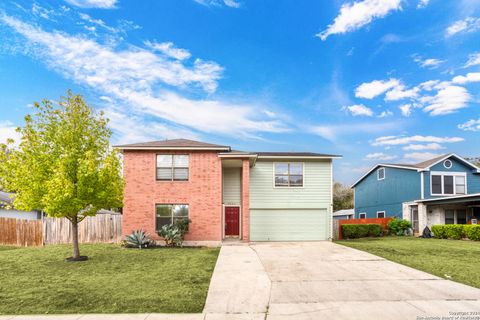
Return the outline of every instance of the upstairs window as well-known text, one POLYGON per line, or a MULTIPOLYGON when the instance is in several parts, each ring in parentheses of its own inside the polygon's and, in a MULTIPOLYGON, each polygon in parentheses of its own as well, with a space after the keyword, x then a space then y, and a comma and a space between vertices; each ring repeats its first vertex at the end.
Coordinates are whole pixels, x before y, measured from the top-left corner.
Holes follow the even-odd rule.
POLYGON ((377 180, 384 180, 385 178, 385 168, 379 168, 377 171, 377 180))
POLYGON ((463 173, 449 173, 431 172, 431 195, 459 195, 466 194, 466 175, 463 173))
POLYGON ((280 163, 274 163, 274 173, 275 187, 303 187, 303 163, 293 163, 284 162, 280 163))
POLYGON ((160 181, 187 181, 189 178, 189 155, 156 155, 156 179, 160 181))

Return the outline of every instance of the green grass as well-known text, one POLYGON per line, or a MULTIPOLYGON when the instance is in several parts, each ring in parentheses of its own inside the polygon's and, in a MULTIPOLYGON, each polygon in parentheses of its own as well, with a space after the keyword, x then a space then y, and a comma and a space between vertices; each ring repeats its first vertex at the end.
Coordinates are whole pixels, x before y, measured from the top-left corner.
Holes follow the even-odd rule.
POLYGON ((219 249, 199 248, 183 248, 127 249, 114 245, 97 244, 93 245, 81 245, 81 255, 89 255, 89 260, 84 262, 65 262, 65 258, 71 255, 71 247, 66 245, 31 248, 12 248, 0 247, 0 314, 109 313, 139 313, 148 312, 177 313, 194 313, 202 311, 219 249))
POLYGON ((480 288, 480 265, 478 262, 480 258, 480 242, 455 240, 430 239, 426 239, 410 237, 387 237, 383 238, 377 238, 337 241, 336 243, 371 253, 387 259, 437 276, 480 288))

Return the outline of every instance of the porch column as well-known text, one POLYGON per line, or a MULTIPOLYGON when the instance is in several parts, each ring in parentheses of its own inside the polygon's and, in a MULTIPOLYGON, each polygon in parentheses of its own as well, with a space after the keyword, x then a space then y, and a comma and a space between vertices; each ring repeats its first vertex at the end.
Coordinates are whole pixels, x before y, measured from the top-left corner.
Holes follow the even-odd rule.
POLYGON ((419 228, 419 232, 422 233, 424 229, 427 225, 427 205, 426 205, 423 203, 418 203, 418 218, 419 228))
POLYGON ((249 208, 249 174, 250 164, 249 159, 242 159, 242 194, 241 201, 242 209, 241 207, 242 213, 242 241, 249 241, 249 214, 250 216, 249 208))

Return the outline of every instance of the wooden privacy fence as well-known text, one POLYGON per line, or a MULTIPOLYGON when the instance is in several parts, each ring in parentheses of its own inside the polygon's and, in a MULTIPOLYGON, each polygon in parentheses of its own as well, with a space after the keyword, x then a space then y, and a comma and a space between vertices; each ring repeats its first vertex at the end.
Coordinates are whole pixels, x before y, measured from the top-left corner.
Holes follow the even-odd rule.
POLYGON ((39 246, 43 245, 42 224, 42 220, 29 220, 10 218, 0 218, 0 244, 6 245, 21 246, 39 246))
MULTIPOLYGON (((6 245, 23 246, 39 246, 53 244, 60 244, 71 243, 72 239, 72 230, 70 221, 64 218, 53 218, 47 217, 40 220, 29 220, 6 218, 0 218, 0 244, 6 245)), ((79 225, 79 243, 116 243, 121 241, 121 233, 122 215, 118 214, 98 214, 97 216, 85 218, 79 225)))
POLYGON ((337 236, 337 239, 343 239, 342 229, 342 225, 345 224, 380 224, 384 230, 388 230, 388 222, 394 218, 392 217, 388 217, 386 218, 376 218, 354 219, 343 219, 335 221, 337 222, 334 226, 334 236, 337 236))

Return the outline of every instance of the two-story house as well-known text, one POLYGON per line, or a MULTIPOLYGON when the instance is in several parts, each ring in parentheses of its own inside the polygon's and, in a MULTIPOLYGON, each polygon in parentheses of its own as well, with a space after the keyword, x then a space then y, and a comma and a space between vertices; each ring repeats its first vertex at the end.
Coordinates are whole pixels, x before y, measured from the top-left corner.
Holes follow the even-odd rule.
POLYGON ((354 192, 355 218, 402 217, 411 221, 415 232, 421 232, 425 226, 431 226, 437 224, 464 224, 474 222, 480 218, 480 169, 470 162, 455 154, 448 154, 416 164, 377 164, 352 185, 354 192))
POLYGON ((117 146, 123 153, 124 162, 125 194, 123 213, 123 235, 129 234, 133 230, 142 229, 158 240, 157 232, 163 225, 171 223, 180 218, 189 218, 191 222, 186 239, 188 243, 214 244, 228 238, 250 241, 279 241, 326 240, 331 238, 332 202, 332 160, 339 156, 306 152, 250 152, 234 151, 228 146, 219 145, 183 139, 175 139, 117 146))

